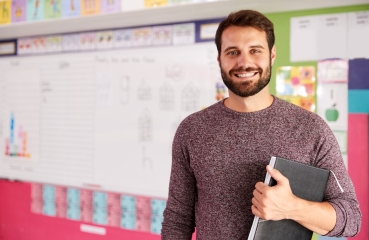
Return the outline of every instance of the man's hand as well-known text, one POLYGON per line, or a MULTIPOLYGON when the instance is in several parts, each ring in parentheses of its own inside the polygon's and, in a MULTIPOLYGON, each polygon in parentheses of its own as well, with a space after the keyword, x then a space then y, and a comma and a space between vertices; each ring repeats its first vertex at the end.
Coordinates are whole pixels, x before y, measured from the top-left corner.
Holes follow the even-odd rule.
POLYGON ((277 170, 267 166, 266 168, 271 177, 275 179, 277 183, 277 185, 270 187, 261 182, 256 183, 252 201, 252 213, 262 219, 269 220, 273 220, 290 219, 295 221, 307 228, 321 235, 325 235, 335 226, 336 220, 336 214, 335 210, 329 202, 312 202, 299 198, 293 194, 290 187, 289 180, 285 177, 277 170))
POLYGON ((296 207, 296 202, 298 199, 292 192, 290 187, 289 180, 281 174, 278 170, 274 169, 268 165, 266 168, 271 177, 275 179, 277 183, 277 185, 270 187, 261 182, 256 183, 252 201, 252 213, 260 218, 267 220, 274 220, 289 219, 289 213, 293 212, 296 207))

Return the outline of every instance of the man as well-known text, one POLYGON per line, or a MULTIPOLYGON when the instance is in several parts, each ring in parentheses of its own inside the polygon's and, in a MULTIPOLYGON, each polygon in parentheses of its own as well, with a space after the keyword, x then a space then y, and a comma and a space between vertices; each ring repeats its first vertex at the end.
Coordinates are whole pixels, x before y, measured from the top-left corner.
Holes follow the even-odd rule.
POLYGON ((319 234, 330 236, 353 236, 358 233, 361 223, 361 215, 353 186, 345 168, 337 141, 329 128, 322 119, 315 114, 270 95, 268 85, 271 74, 271 67, 276 57, 273 24, 262 14, 247 9, 231 14, 219 24, 215 40, 218 51, 218 60, 223 80, 229 90, 228 98, 188 117, 179 126, 173 142, 173 158, 168 200, 162 227, 162 239, 171 240, 190 239, 195 227, 198 240, 230 239, 247 239, 254 215, 269 220, 291 219, 319 234), (292 194, 288 180, 277 170, 266 168, 271 156, 277 156, 332 170, 345 192, 341 192, 333 176, 329 178, 323 203, 311 202, 298 198, 292 194), (273 187, 266 186, 261 181, 265 179, 266 170, 276 179, 277 185, 273 187))

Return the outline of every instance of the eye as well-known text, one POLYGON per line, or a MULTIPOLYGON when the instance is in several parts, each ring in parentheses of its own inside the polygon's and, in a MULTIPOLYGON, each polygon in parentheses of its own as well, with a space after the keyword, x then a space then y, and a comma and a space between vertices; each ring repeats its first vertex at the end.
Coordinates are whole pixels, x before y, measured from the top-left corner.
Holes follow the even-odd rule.
POLYGON ((238 51, 231 51, 226 54, 228 55, 237 55, 238 53, 238 51))
POLYGON ((258 49, 252 49, 250 52, 253 54, 262 52, 258 49))

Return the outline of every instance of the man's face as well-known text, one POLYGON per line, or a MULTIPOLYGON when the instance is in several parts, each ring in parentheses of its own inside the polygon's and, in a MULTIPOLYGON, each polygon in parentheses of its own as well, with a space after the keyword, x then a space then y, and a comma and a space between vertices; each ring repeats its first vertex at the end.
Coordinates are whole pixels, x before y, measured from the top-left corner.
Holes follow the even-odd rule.
POLYGON ((222 77, 225 84, 232 93, 241 97, 247 97, 252 96, 258 93, 267 86, 270 80, 271 72, 271 66, 275 58, 275 49, 274 45, 270 54, 265 32, 251 27, 242 27, 232 26, 223 31, 222 38, 221 52, 218 58, 222 77))

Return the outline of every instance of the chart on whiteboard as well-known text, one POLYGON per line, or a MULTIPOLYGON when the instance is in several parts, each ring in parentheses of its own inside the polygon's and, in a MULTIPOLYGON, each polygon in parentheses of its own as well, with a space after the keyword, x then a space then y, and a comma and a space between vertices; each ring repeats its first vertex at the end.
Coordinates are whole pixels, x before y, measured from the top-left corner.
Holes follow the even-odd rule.
POLYGON ((2 77, 1 88, 0 92, 1 96, 1 128, 0 132, 1 140, 1 152, 5 160, 15 162, 19 161, 34 162, 40 161, 40 112, 41 96, 39 72, 37 69, 27 69, 27 72, 7 71, 2 77))
POLYGON ((200 111, 224 97, 225 87, 220 77, 216 49, 213 43, 200 43, 191 45, 173 46, 157 46, 149 48, 135 48, 61 54, 54 54, 0 59, 0 71, 5 72, 0 77, 0 133, 2 154, 0 160, 0 177, 9 177, 17 179, 81 187, 91 186, 106 190, 132 194, 162 197, 167 196, 171 164, 171 144, 177 128, 183 119, 194 112, 200 111))

